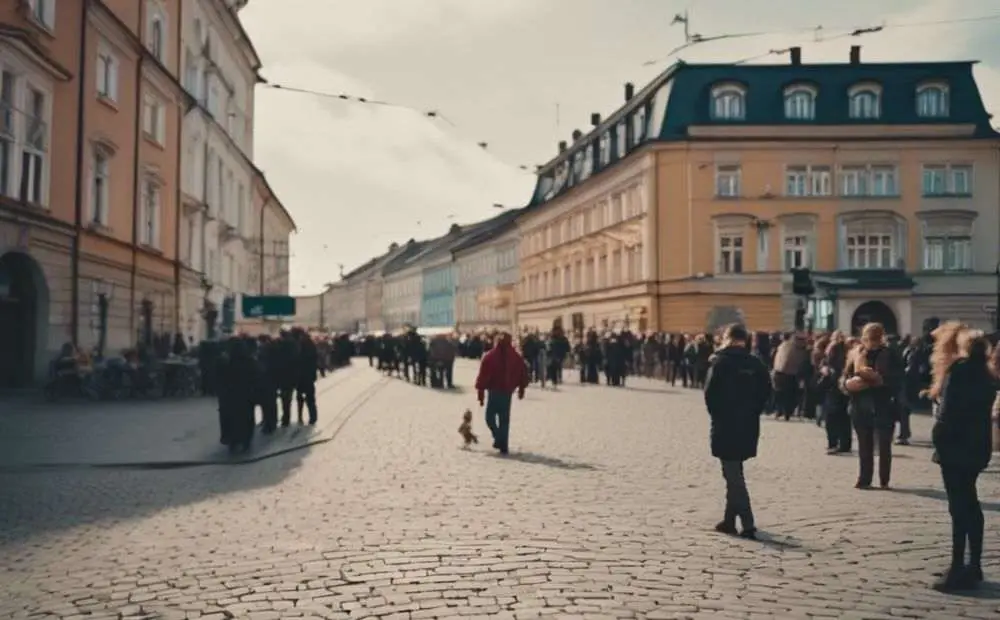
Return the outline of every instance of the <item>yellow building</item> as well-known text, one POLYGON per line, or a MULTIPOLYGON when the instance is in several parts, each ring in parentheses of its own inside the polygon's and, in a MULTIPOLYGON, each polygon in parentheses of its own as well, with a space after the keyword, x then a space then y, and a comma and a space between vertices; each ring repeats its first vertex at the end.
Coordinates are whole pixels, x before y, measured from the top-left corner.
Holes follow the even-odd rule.
POLYGON ((674 65, 636 94, 627 84, 625 105, 586 135, 579 135, 540 171, 534 197, 520 219, 522 258, 518 316, 521 325, 547 328, 555 318, 586 327, 645 320, 649 328, 673 332, 707 330, 738 319, 759 330, 790 329, 801 306, 810 324, 820 329, 853 329, 872 319, 899 333, 918 333, 927 318, 954 318, 989 327, 998 284, 997 263, 1000 246, 1000 141, 980 98, 970 62, 865 64, 854 46, 847 64, 805 65, 794 48, 786 65, 674 65), (807 301, 791 294, 791 268, 811 268, 818 292, 807 301))

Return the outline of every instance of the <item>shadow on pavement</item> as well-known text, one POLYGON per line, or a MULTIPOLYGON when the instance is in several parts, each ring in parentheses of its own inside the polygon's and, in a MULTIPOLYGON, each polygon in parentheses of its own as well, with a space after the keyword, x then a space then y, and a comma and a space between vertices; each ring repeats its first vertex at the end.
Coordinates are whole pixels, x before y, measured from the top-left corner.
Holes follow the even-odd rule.
POLYGON ((964 598, 984 600, 1000 600, 1000 583, 996 582, 985 581, 980 584, 978 588, 973 590, 959 591, 950 593, 951 596, 955 596, 960 598, 964 598))
POLYGON ((507 455, 502 455, 498 453, 489 453, 487 456, 494 458, 531 464, 541 465, 558 469, 573 470, 586 470, 593 471, 599 468, 589 463, 572 462, 563 460, 556 457, 551 457, 529 452, 515 452, 507 455))
POLYGON ((4 500, 0 513, 0 550, 6 544, 22 542, 40 535, 81 526, 145 518, 169 509, 201 502, 218 496, 276 486, 293 474, 311 449, 307 448, 266 460, 238 467, 224 465, 179 469, 55 469, 0 473, 0 486, 3 490, 4 500))
POLYGON ((618 389, 622 389, 635 392, 658 394, 664 394, 677 395, 682 393, 682 391, 675 388, 666 388, 668 387, 660 388, 642 387, 631 385, 627 385, 618 389))
MULTIPOLYGON (((945 492, 937 489, 921 488, 892 488, 891 492, 898 493, 943 501, 947 501, 947 496, 945 492)), ((993 512, 1000 512, 1000 502, 981 501, 982 510, 993 512)))

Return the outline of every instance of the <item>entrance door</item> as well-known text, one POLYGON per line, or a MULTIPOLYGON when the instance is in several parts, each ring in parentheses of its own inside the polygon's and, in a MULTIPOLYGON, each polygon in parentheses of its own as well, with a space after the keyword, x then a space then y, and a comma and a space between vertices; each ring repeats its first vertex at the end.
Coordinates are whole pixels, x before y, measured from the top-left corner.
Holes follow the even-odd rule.
POLYGON ((898 334, 898 322, 895 314, 891 308, 883 302, 873 300, 861 304, 855 311, 852 317, 851 324, 851 333, 856 336, 860 335, 861 331, 866 324, 871 323, 878 323, 882 325, 887 334, 898 334))
POLYGON ((8 253, 0 257, 0 340, 3 344, 0 348, 0 388, 17 388, 29 386, 32 382, 35 366, 35 343, 37 328, 36 322, 38 301, 38 294, 33 279, 33 264, 28 256, 18 253, 8 253))

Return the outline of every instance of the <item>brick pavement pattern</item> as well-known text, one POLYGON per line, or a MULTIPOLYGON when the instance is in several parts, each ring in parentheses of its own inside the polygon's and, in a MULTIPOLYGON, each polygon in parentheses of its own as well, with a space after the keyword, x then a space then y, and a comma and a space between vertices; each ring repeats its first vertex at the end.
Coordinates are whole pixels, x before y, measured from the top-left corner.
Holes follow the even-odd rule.
MULTIPOLYGON (((330 443, 254 464, 165 471, 94 470, 0 473, 0 618, 122 619, 435 618, 872 618, 1000 618, 1000 590, 990 583, 979 596, 945 596, 927 589, 934 571, 946 565, 950 533, 939 477, 925 445, 898 449, 891 492, 853 490, 856 459, 824 455, 822 431, 806 422, 765 422, 760 457, 748 465, 748 479, 764 541, 756 542, 716 535, 710 528, 720 517, 723 488, 718 465, 708 453, 707 418, 699 394, 642 380, 625 389, 568 385, 558 392, 531 390, 526 401, 514 403, 511 457, 495 457, 485 446, 463 451, 457 429, 463 408, 473 406, 481 442, 489 437, 469 387, 449 395, 395 381, 386 382, 330 443)), ((1000 579, 999 472, 986 472, 979 487, 987 503, 986 578, 1000 579)), ((470 386, 473 367, 464 364, 457 374, 459 385, 470 386)), ((928 437, 929 420, 915 421, 917 439, 928 437)))

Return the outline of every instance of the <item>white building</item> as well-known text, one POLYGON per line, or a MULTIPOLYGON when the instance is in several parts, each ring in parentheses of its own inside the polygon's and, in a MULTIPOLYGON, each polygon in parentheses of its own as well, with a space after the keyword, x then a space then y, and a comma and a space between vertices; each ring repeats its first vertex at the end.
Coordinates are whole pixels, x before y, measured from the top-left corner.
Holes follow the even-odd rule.
POLYGON ((458 329, 464 331, 476 331, 486 329, 513 329, 516 323, 515 308, 515 289, 519 279, 518 257, 519 247, 519 235, 515 220, 521 210, 512 210, 494 219, 479 233, 457 245, 452 251, 456 267, 455 319, 458 329))
POLYGON ((251 282, 249 265, 254 255, 259 254, 262 242, 261 225, 254 221, 253 111, 254 88, 261 63, 238 19, 237 12, 246 3, 232 0, 183 0, 181 32, 181 63, 184 87, 198 102, 187 113, 183 122, 182 148, 184 209, 179 233, 181 237, 181 259, 186 268, 182 284, 181 327, 185 334, 197 340, 205 336, 206 327, 203 314, 206 298, 219 310, 224 299, 260 288, 251 282))
POLYGON ((385 330, 391 331, 399 329, 408 324, 418 326, 420 319, 423 271, 420 259, 423 253, 435 244, 436 240, 426 241, 415 241, 411 239, 395 257, 388 261, 382 269, 382 316, 385 330))

